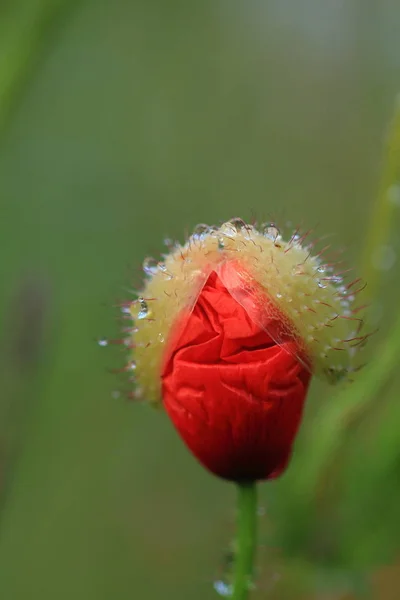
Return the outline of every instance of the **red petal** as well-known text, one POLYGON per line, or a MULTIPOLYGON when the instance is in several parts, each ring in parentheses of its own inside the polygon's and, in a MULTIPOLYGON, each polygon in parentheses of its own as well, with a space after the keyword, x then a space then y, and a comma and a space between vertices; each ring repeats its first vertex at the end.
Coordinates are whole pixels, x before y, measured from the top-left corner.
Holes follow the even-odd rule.
POLYGON ((281 473, 289 460, 293 441, 299 426, 310 377, 308 370, 295 358, 298 351, 294 339, 288 339, 279 345, 275 341, 274 331, 281 330, 277 310, 263 311, 275 315, 262 328, 250 318, 243 306, 236 301, 214 271, 209 277, 191 314, 181 317, 185 323, 178 336, 170 344, 162 375, 164 405, 177 430, 189 448, 201 463, 216 475, 233 481, 262 479, 274 477, 281 473))

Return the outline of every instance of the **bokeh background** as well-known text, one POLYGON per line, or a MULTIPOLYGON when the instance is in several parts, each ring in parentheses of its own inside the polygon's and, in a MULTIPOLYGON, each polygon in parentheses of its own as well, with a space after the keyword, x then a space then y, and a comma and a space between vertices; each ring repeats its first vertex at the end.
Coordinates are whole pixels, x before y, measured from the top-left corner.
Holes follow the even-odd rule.
MULTIPOLYGON (((216 597, 213 582, 224 577, 224 560, 234 529, 234 488, 209 476, 184 449, 165 416, 112 393, 128 387, 125 378, 109 374, 107 369, 124 365, 124 349, 98 347, 97 338, 118 336, 120 325, 113 305, 139 284, 142 258, 162 252, 165 236, 180 239, 199 222, 214 223, 236 216, 316 227, 319 234, 334 233, 333 244, 346 249, 346 258, 360 266, 382 167, 385 135, 400 85, 400 5, 394 0, 338 0, 192 1, 12 0, 0 4, 0 274, 1 278, 0 391, 0 597, 6 600, 210 599, 216 597)), ((268 545, 270 484, 263 486, 258 586, 253 598, 350 598, 339 591, 300 588, 303 567, 272 555, 268 545)), ((382 275, 379 296, 374 301, 371 318, 379 323, 381 339, 390 330, 399 299, 400 279, 395 260, 399 249, 397 206, 392 215, 392 235, 383 260, 370 258, 382 275)), ((400 574, 392 555, 386 569, 371 567, 374 598, 397 598, 400 574)), ((329 401, 330 389, 316 382, 301 434, 312 426, 313 406, 329 401)), ((400 382, 395 378, 385 392, 397 398, 400 382)))

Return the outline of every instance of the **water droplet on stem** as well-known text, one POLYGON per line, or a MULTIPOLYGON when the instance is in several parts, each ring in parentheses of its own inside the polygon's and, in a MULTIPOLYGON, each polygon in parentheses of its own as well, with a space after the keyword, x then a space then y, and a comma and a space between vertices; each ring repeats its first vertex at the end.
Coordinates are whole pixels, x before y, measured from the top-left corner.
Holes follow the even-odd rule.
POLYGON ((218 580, 214 582, 213 586, 215 590, 220 596, 225 597, 231 597, 233 594, 233 588, 232 584, 228 584, 222 580, 218 580))

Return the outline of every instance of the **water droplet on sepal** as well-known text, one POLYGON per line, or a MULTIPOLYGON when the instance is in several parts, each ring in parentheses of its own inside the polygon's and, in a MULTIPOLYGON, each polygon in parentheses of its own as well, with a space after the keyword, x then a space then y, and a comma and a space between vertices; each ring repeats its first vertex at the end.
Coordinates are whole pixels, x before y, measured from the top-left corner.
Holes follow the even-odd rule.
POLYGON ((166 277, 165 277, 168 281, 168 279, 172 279, 173 277, 171 273, 169 273, 165 263, 161 262, 160 261, 157 265, 157 269, 163 273, 166 277))
POLYGON ((237 235, 238 231, 235 225, 235 224, 230 221, 228 221, 221 226, 220 231, 225 236, 232 239, 237 235))
POLYGON ((213 231, 213 227, 203 223, 200 223, 194 228, 192 236, 193 239, 203 241, 207 235, 208 235, 213 231))
POLYGON ((139 311, 137 315, 137 319, 144 319, 148 317, 149 311, 147 303, 142 297, 138 297, 139 307, 140 305, 139 311))
POLYGON ((143 264, 143 271, 144 271, 146 275, 151 276, 155 275, 157 273, 158 265, 157 261, 152 257, 148 257, 144 259, 143 264))
POLYGON ((266 223, 268 224, 263 224, 261 230, 264 236, 271 240, 275 242, 279 237, 280 239, 280 231, 277 226, 273 223, 266 223))

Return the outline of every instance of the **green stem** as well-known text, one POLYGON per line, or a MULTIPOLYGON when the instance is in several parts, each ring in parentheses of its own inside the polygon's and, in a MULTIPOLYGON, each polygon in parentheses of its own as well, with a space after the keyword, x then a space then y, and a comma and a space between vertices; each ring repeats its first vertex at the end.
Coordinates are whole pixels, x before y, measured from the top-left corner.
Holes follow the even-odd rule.
POLYGON ((234 579, 233 600, 246 600, 251 586, 256 545, 257 513, 257 490, 255 482, 243 482, 238 484, 238 510, 237 527, 236 550, 234 579))

